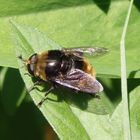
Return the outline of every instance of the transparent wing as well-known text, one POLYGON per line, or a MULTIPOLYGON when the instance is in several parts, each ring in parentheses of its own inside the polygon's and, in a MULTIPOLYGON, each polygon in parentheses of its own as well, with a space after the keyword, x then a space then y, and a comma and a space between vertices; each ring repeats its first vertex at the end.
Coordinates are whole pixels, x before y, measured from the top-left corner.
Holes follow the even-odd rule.
POLYGON ((55 82, 61 85, 69 88, 74 89, 78 91, 80 91, 92 94, 103 91, 103 87, 102 86, 95 78, 96 77, 93 77, 90 75, 78 69, 74 69, 72 70, 68 73, 68 74, 63 77, 59 77, 55 78, 55 82))
POLYGON ((91 47, 81 47, 77 48, 64 48, 62 49, 65 53, 72 54, 78 57, 84 57, 84 56, 88 57, 93 56, 97 56, 102 55, 108 52, 108 49, 106 48, 93 47, 95 48, 91 47))

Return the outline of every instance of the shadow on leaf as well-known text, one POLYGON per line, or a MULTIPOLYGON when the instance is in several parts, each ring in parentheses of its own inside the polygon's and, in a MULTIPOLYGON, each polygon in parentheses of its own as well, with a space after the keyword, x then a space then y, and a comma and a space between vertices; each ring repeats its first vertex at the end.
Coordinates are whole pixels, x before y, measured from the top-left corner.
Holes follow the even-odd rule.
POLYGON ((93 0, 98 7, 107 14, 108 13, 111 2, 111 0, 104 0, 106 1, 100 0, 93 0))
POLYGON ((62 0, 48 1, 40 0, 39 2, 37 1, 19 1, 15 1, 13 0, 13 5, 15 6, 11 6, 11 3, 4 3, 3 1, 3 7, 1 8, 5 10, 0 11, 1 15, 0 16, 3 17, 7 16, 16 15, 27 14, 40 12, 54 10, 65 8, 80 6, 86 5, 93 4, 93 2, 98 5, 98 7, 106 13, 108 12, 111 1, 112 0, 107 0, 104 2, 101 0, 68 0, 66 1, 62 0), (8 11, 7 9, 8 6, 8 11), (19 8, 20 7, 22 8, 19 8))
POLYGON ((134 0, 134 4, 139 11, 140 13, 140 0, 134 0))

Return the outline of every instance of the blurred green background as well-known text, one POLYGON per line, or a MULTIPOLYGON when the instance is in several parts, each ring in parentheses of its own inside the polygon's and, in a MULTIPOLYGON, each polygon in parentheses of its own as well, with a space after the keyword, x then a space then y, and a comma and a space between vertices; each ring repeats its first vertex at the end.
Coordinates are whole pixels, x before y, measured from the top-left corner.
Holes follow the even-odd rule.
POLYGON ((18 70, 17 69, 0 67, 0 139, 3 140, 9 140, 7 139, 16 140, 29 140, 33 139, 36 140, 57 139, 57 137, 55 133, 44 117, 43 117, 41 113, 34 104, 30 96, 26 91, 24 85, 23 80, 22 80, 18 70))

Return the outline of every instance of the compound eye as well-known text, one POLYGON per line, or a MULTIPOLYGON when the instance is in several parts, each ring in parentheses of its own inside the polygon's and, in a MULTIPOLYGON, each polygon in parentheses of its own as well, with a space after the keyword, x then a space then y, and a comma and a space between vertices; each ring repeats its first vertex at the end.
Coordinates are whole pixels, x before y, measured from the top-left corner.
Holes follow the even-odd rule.
POLYGON ((35 67, 37 62, 37 54, 36 53, 34 54, 33 55, 29 57, 29 63, 27 65, 27 69, 30 74, 34 76, 35 67))
POLYGON ((27 69, 30 74, 34 76, 34 64, 27 64, 27 69))

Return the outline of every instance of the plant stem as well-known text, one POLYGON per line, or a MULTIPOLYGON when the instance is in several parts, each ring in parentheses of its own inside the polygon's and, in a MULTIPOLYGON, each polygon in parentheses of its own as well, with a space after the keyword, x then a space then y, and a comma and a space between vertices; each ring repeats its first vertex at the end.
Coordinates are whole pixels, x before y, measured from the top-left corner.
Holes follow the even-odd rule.
POLYGON ((129 110, 128 99, 127 84, 126 68, 126 63, 125 48, 125 41, 126 33, 128 25, 129 20, 132 7, 133 3, 134 0, 131 0, 128 11, 124 26, 122 35, 120 45, 120 52, 121 56, 120 54, 121 59, 120 57, 121 61, 121 84, 122 96, 123 108, 122 113, 123 111, 123 124, 124 136, 124 140, 131 140, 132 136, 131 135, 130 117, 129 110))

